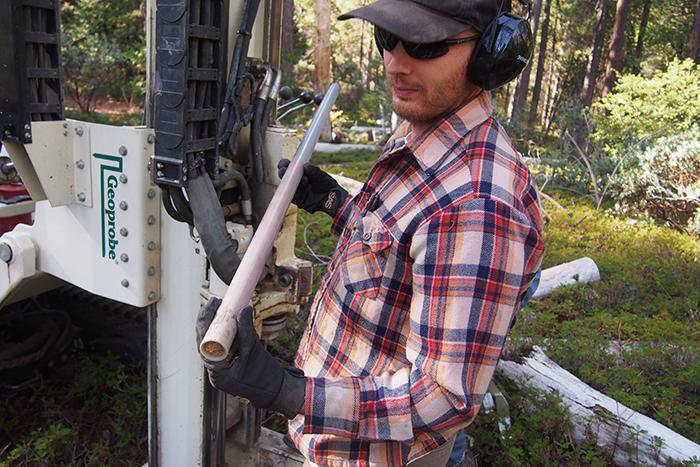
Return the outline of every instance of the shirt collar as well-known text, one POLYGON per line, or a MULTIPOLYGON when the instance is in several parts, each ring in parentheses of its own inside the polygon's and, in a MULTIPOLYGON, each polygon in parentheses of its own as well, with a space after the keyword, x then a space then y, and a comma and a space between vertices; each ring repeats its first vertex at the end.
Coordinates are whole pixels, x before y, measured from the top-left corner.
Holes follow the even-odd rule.
POLYGON ((490 117, 492 113, 491 99, 489 91, 482 91, 479 95, 461 107, 437 120, 434 124, 419 133, 414 131, 410 123, 404 121, 397 129, 389 140, 383 153, 388 157, 405 149, 409 149, 425 172, 431 173, 438 169, 454 155, 454 149, 474 127, 482 123, 490 117))

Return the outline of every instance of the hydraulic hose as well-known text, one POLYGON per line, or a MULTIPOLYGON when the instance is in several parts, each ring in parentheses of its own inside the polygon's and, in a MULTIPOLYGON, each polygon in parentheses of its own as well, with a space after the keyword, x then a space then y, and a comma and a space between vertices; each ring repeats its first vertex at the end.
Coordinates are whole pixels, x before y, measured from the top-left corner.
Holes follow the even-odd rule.
POLYGON ((213 186, 217 189, 219 188, 231 180, 235 180, 240 189, 241 197, 241 212, 243 213, 248 224, 252 222, 252 200, 250 187, 242 173, 234 169, 232 169, 218 175, 213 181, 213 186))
POLYGON ((265 112, 268 107, 271 89, 275 80, 275 73, 273 68, 269 65, 264 65, 265 73, 265 78, 255 99, 253 105, 253 117, 251 127, 251 140, 252 162, 254 177, 258 183, 262 183, 264 179, 264 166, 263 162, 264 156, 264 147, 263 149, 264 134, 268 123, 265 119, 265 112))
POLYGON ((225 283, 229 284, 241 262, 236 252, 238 247, 237 242, 230 236, 226 228, 221 206, 212 182, 207 173, 200 173, 199 175, 189 180, 189 185, 186 190, 194 217, 194 225, 198 232, 209 262, 216 273, 225 283))

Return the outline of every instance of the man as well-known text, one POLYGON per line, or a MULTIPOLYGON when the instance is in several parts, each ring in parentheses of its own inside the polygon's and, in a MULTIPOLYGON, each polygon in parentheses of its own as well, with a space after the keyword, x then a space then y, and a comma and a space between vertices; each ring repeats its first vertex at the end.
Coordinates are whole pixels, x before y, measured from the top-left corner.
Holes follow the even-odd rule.
MULTIPOLYGON (((321 210, 334 217, 332 230, 340 240, 312 305, 294 369, 284 369, 261 346, 252 327, 252 309, 242 312, 233 352, 236 357, 223 367, 209 364, 211 382, 222 390, 249 398, 255 406, 280 411, 290 418, 290 436, 311 465, 352 466, 444 466, 455 438, 476 416, 500 355, 507 332, 539 268, 543 254, 542 225, 535 187, 528 171, 501 126, 491 116, 490 96, 480 77, 468 79, 476 42, 500 13, 502 0, 381 0, 339 18, 361 18, 374 24, 376 43, 384 59, 394 112, 406 120, 389 140, 358 196, 350 197, 328 174, 308 165, 293 202, 310 212, 321 210)), ((219 303, 213 302, 202 310, 197 334, 202 335, 219 303)))

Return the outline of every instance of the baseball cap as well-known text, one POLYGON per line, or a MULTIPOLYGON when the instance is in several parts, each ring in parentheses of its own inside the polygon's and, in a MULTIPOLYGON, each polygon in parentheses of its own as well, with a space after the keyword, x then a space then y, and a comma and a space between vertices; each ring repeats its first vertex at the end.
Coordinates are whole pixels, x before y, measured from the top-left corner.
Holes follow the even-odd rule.
POLYGON ((472 27, 480 32, 484 31, 488 25, 501 11, 505 12, 510 11, 510 0, 379 0, 372 3, 339 16, 339 21, 354 18, 363 19, 410 42, 423 43, 438 42, 472 27))

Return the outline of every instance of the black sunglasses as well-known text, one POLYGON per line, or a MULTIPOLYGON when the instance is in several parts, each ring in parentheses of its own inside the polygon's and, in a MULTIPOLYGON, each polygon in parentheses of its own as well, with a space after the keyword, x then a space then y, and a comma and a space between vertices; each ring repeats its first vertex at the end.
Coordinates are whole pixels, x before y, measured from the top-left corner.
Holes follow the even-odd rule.
POLYGON ((374 36, 376 45, 382 55, 384 50, 391 51, 395 48, 400 40, 406 53, 413 58, 423 60, 438 58, 448 53, 450 45, 460 44, 480 39, 480 36, 473 36, 455 39, 446 39, 441 41, 429 43, 414 43, 402 39, 390 32, 375 26, 374 36))

